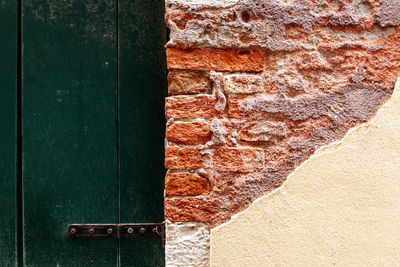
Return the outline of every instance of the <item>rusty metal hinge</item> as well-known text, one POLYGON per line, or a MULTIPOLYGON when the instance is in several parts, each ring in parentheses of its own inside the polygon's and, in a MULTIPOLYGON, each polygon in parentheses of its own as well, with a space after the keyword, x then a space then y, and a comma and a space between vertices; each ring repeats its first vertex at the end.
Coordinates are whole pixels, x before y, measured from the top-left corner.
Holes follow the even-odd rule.
POLYGON ((161 236, 163 247, 165 243, 165 223, 147 223, 145 224, 72 224, 67 226, 67 236, 75 238, 114 238, 118 239, 129 238, 160 238, 161 236))

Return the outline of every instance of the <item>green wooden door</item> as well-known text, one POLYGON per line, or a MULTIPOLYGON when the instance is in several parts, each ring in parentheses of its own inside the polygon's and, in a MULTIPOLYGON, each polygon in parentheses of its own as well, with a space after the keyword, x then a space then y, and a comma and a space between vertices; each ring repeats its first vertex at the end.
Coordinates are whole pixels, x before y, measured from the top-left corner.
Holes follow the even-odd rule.
POLYGON ((1 108, 5 110, 1 113, 3 141, 0 151, 8 157, 0 162, 2 190, 2 214, 0 224, 8 229, 0 235, 0 266, 15 266, 15 261, 20 266, 164 266, 164 252, 160 239, 134 239, 128 240, 67 238, 65 231, 67 224, 140 223, 163 221, 163 187, 164 165, 163 160, 164 132, 163 101, 166 89, 166 71, 164 50, 163 46, 166 40, 163 2, 158 0, 23 0, 17 3, 0 6, 0 12, 8 12, 8 17, 1 17, 2 39, 7 38, 8 42, 0 44, 5 54, 0 65, 3 69, 1 108), (6 65, 8 58, 15 64, 6 65), (21 50, 17 58, 19 43, 21 50), (18 21, 20 41, 18 41, 18 21))
POLYGON ((18 10, 17 1, 0 1, 0 95, 0 179, 0 266, 15 266, 17 246, 16 238, 17 224, 17 175, 17 89, 17 75, 18 63, 17 52, 18 48, 17 41, 17 32, 18 10))

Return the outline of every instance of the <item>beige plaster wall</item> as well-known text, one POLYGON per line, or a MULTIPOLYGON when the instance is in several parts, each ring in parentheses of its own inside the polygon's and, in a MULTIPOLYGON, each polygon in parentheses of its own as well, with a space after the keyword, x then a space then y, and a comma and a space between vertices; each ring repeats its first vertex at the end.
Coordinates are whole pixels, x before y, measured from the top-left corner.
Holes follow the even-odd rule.
POLYGON ((392 97, 369 123, 352 131, 340 142, 321 149, 292 173, 282 187, 252 204, 249 208, 235 216, 231 221, 211 231, 211 266, 363 266, 400 266, 400 79, 392 97))

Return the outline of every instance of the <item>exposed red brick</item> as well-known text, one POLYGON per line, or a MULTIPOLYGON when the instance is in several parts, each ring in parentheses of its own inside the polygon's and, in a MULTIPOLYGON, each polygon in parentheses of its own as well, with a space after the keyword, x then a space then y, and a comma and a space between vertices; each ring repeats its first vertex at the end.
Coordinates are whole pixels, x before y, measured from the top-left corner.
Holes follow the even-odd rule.
POLYGON ((222 201, 221 199, 211 200, 200 198, 178 198, 180 199, 172 198, 165 198, 165 219, 169 220, 173 222, 185 222, 189 221, 202 222, 209 222, 214 214, 218 211, 218 206, 222 201))
POLYGON ((232 148, 223 147, 215 149, 213 158, 213 162, 215 170, 220 171, 228 171, 249 172, 261 169, 264 165, 264 153, 262 149, 250 148, 232 148))
POLYGON ((239 51, 219 49, 206 49, 184 50, 173 48, 167 48, 167 63, 168 69, 173 70, 183 69, 184 70, 209 70, 235 72, 261 72, 263 68, 263 55, 258 51, 253 51, 249 50, 245 51, 239 51))
POLYGON ((385 46, 385 49, 381 49, 372 52, 368 60, 366 80, 372 83, 380 83, 384 82, 385 85, 392 87, 400 74, 400 27, 397 31, 391 34, 383 45, 385 46))
POLYGON ((192 145, 195 144, 202 144, 208 142, 211 138, 211 132, 209 124, 201 122, 176 122, 166 127, 166 139, 175 143, 192 145))
POLYGON ((308 36, 302 27, 295 24, 288 24, 290 25, 285 25, 285 29, 284 38, 289 41, 296 42, 304 42, 308 36))
POLYGON ((212 118, 218 115, 214 108, 215 102, 215 98, 211 96, 174 96, 172 97, 167 97, 165 101, 165 115, 167 119, 173 118, 176 119, 202 118, 212 118))
POLYGON ((178 29, 183 30, 185 29, 187 21, 188 21, 192 18, 189 14, 185 12, 181 12, 180 10, 173 10, 175 11, 171 11, 166 14, 166 18, 169 19, 175 23, 178 28, 178 29))
POLYGON ((207 73, 190 71, 171 71, 168 75, 168 94, 171 95, 188 94, 186 95, 195 94, 210 94, 212 91, 212 84, 209 76, 207 73))
POLYGON ((224 77, 224 92, 228 94, 250 94, 260 92, 262 91, 262 80, 260 76, 258 75, 240 75, 237 74, 233 75, 228 75, 224 77))
POLYGON ((228 104, 227 102, 228 108, 228 116, 231 118, 244 118, 247 116, 244 114, 242 114, 238 105, 238 102, 244 97, 233 97, 228 99, 228 104))
POLYGON ((198 147, 167 147, 165 151, 166 156, 165 157, 165 165, 167 169, 182 170, 191 170, 198 169, 202 167, 202 160, 200 152, 198 147))
POLYGON ((192 173, 175 173, 167 172, 165 180, 165 189, 166 195, 171 196, 185 196, 208 195, 210 192, 210 188, 211 188, 209 180, 205 178, 192 173))
MULTIPOLYGON (((199 7, 194 9, 187 5, 167 7, 166 21, 171 30, 168 44, 169 68, 182 73, 195 70, 197 74, 211 71, 234 72, 230 73, 212 73, 215 96, 209 105, 195 98, 169 113, 179 119, 204 118, 212 120, 212 138, 202 150, 204 163, 201 172, 208 176, 213 186, 209 194, 186 199, 171 198, 166 201, 166 218, 178 221, 198 221, 207 223, 212 227, 227 221, 234 214, 244 209, 257 198, 280 186, 294 169, 307 159, 320 147, 341 139, 350 128, 370 120, 379 108, 391 95, 395 81, 400 74, 400 13, 394 7, 398 0, 339 1, 324 0, 296 1, 276 1, 254 0, 217 10, 199 7), (236 54, 241 50, 251 51, 248 55, 236 54), (267 32, 265 25, 269 25, 267 32)), ((180 76, 173 86, 182 85, 176 90, 178 94, 203 93, 199 86, 202 82, 193 77, 193 85, 180 76)))
POLYGON ((252 144, 259 144, 267 142, 271 144, 274 143, 283 138, 286 137, 286 125, 284 122, 264 121, 254 121, 246 124, 240 131, 237 139, 242 142, 252 144))

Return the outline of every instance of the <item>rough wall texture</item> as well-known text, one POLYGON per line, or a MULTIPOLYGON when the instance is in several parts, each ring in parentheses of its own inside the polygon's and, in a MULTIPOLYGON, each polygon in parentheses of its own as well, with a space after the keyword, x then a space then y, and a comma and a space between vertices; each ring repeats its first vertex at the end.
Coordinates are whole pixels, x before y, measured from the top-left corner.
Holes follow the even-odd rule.
POLYGON ((229 220, 233 215, 249 206, 255 199, 280 186, 294 169, 307 159, 317 148, 342 138, 349 129, 369 120, 390 96, 395 82, 400 72, 400 1, 395 0, 211 0, 168 0, 167 5, 166 21, 171 31, 167 49, 167 60, 169 71, 169 96, 166 100, 167 133, 166 166, 169 170, 166 181, 165 217, 172 222, 202 222, 214 227, 229 220))
POLYGON ((400 80, 392 97, 369 123, 361 126, 350 133, 342 140, 317 151, 313 156, 293 172, 279 189, 253 203, 249 208, 233 217, 230 222, 215 228, 211 232, 211 266, 219 267, 266 266, 399 266, 400 260, 400 97, 400 80))
POLYGON ((209 226, 199 223, 167 223, 166 232, 166 244, 165 248, 166 262, 166 267, 191 267, 208 266, 210 265, 209 250, 209 226))

